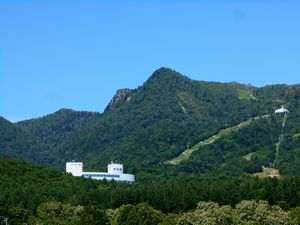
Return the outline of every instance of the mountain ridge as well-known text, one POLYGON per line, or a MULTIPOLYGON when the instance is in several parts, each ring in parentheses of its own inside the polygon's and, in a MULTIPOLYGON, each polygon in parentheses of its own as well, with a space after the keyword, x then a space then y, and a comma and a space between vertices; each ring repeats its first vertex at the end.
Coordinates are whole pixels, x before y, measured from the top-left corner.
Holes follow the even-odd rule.
MULTIPOLYGON (((103 113, 78 112, 68 109, 63 109, 40 118, 23 121, 16 123, 4 123, 0 129, 1 133, 6 133, 5 127, 15 127, 18 138, 8 140, 2 137, 0 154, 10 155, 45 165, 62 169, 66 161, 72 159, 86 162, 85 165, 92 170, 103 169, 108 161, 117 160, 124 162, 128 167, 130 172, 158 174, 164 169, 171 174, 186 171, 201 171, 187 168, 187 163, 191 163, 196 167, 203 162, 196 161, 188 161, 178 168, 160 166, 164 161, 169 160, 181 154, 187 146, 191 146, 213 135, 223 129, 233 126, 253 117, 272 113, 282 105, 288 106, 291 112, 292 123, 286 127, 293 126, 285 135, 293 135, 299 131, 297 119, 299 113, 300 85, 271 85, 259 88, 237 83, 228 83, 195 81, 169 68, 160 68, 153 73, 142 86, 132 89, 123 89, 114 96, 103 113)), ((263 158, 269 159, 267 146, 258 156, 258 160, 250 162, 257 168, 261 166, 263 158)), ((244 168, 247 163, 238 159, 239 168, 244 168)), ((296 168, 299 163, 297 159, 291 167, 296 168)), ((289 150, 289 154, 297 154, 297 150, 289 150)), ((284 156, 278 163, 282 162, 287 160, 284 156)), ((274 129, 267 131, 276 133, 274 129)), ((238 136, 231 139, 237 141, 238 136)), ((261 123, 262 128, 267 126, 261 123)), ((259 129, 257 126, 250 129, 259 129)), ((214 152, 216 147, 212 147, 214 152)))
POLYGON ((57 113, 66 111, 75 112, 84 112, 91 113, 100 114, 104 113, 109 106, 110 102, 112 102, 114 98, 120 90, 121 91, 125 90, 131 92, 132 92, 136 90, 154 79, 155 81, 159 81, 155 79, 161 76, 159 75, 165 75, 170 73, 175 77, 181 77, 193 82, 201 82, 209 84, 227 84, 244 89, 250 89, 255 90, 264 88, 281 87, 283 86, 289 88, 297 87, 299 88, 300 87, 300 83, 294 84, 284 84, 286 83, 278 84, 267 84, 261 87, 257 87, 250 84, 239 83, 238 81, 225 82, 211 81, 193 80, 187 76, 181 74, 175 70, 172 69, 167 67, 161 67, 153 72, 147 80, 145 81, 143 85, 134 89, 125 88, 121 88, 116 91, 116 93, 111 99, 108 104, 103 111, 103 112, 98 111, 96 112, 80 110, 76 110, 69 108, 61 108, 54 112, 45 115, 32 118, 25 119, 15 122, 13 122, 7 119, 2 116, 0 116, 1 117, 8 121, 12 123, 21 123, 25 121, 39 119, 57 113))

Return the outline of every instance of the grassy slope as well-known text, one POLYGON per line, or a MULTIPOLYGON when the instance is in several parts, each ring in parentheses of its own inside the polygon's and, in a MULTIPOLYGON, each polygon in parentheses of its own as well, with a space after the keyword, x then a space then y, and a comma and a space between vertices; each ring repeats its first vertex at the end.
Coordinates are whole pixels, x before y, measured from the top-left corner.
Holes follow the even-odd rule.
POLYGON ((252 120, 256 120, 264 117, 268 117, 270 115, 262 115, 264 116, 259 116, 252 118, 249 119, 235 126, 234 126, 220 130, 218 133, 206 139, 199 142, 195 145, 190 148, 187 149, 178 156, 177 157, 172 159, 165 162, 167 164, 177 165, 181 163, 181 161, 189 159, 193 152, 197 151, 198 150, 203 146, 208 145, 212 143, 218 139, 223 136, 228 135, 233 132, 235 132, 244 127, 250 124, 252 120))
POLYGON ((250 161, 252 157, 255 152, 250 152, 252 153, 249 153, 243 156, 243 158, 247 160, 248 161, 250 161))
POLYGON ((280 178, 280 174, 278 169, 272 168, 270 168, 262 166, 263 171, 258 173, 254 173, 253 175, 260 178, 265 178, 272 177, 270 178, 275 177, 280 178))

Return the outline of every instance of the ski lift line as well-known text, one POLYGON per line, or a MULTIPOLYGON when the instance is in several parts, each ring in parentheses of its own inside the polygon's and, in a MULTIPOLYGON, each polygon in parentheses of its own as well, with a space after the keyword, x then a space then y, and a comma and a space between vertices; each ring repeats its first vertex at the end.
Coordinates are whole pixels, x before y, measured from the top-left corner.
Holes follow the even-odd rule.
POLYGON ((276 150, 275 157, 273 165, 276 165, 279 157, 280 150, 280 146, 282 142, 284 139, 284 129, 288 116, 288 114, 284 114, 283 121, 282 120, 281 134, 279 138, 278 144, 277 142, 276 145, 276 150))

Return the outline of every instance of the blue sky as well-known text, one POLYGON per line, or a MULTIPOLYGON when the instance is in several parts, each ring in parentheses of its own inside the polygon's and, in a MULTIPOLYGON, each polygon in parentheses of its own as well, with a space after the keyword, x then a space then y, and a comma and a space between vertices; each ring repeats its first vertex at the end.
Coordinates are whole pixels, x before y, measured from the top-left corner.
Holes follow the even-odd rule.
POLYGON ((116 91, 121 88, 135 88, 144 83, 153 71, 163 66, 172 68, 196 80, 249 83, 258 86, 277 83, 285 83, 289 84, 300 83, 300 1, 270 1, 257 0, 241 1, 234 0, 180 1, 148 1, 134 0, 130 1, 62 0, 43 1, 25 0, 0 0, 0 115, 12 121, 34 118, 51 113, 61 108, 71 108, 75 110, 102 111, 116 91))

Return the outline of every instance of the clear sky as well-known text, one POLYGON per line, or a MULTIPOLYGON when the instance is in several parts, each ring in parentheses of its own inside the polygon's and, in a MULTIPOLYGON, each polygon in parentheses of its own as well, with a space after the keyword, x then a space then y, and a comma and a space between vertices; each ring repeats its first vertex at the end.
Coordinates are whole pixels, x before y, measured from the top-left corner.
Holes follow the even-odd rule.
POLYGON ((298 84, 300 80, 300 1, 254 0, 245 1, 241 0, 214 0, 200 1, 184 0, 180 1, 172 0, 159 1, 125 0, 38 0, 0 0, 0 115, 12 121, 38 117, 55 111, 61 108, 102 112, 104 108, 117 90, 121 88, 135 88, 144 83, 153 71, 163 66, 172 68, 196 80, 249 83, 258 86, 277 83, 298 84))

